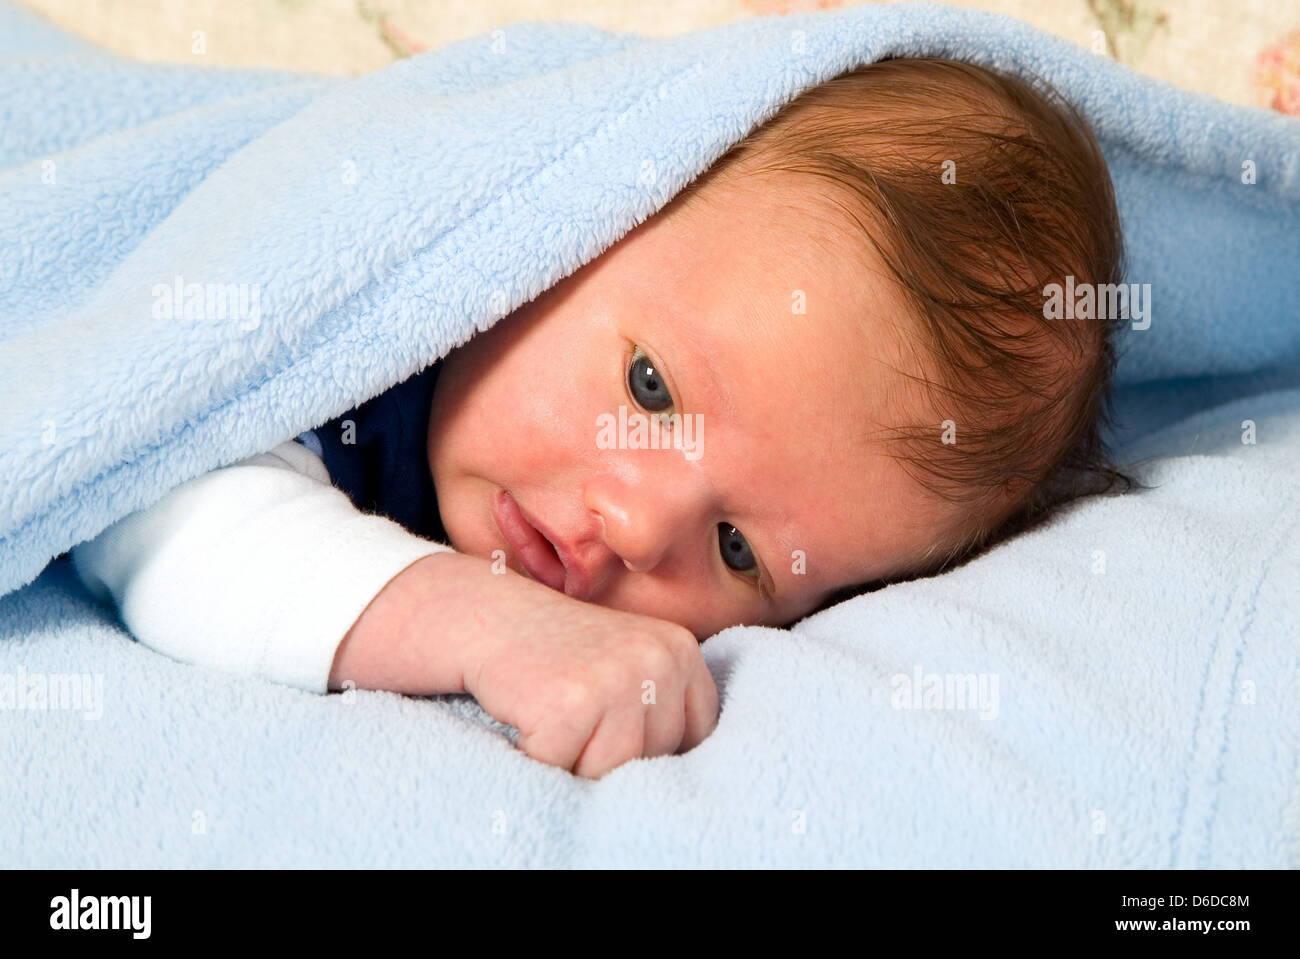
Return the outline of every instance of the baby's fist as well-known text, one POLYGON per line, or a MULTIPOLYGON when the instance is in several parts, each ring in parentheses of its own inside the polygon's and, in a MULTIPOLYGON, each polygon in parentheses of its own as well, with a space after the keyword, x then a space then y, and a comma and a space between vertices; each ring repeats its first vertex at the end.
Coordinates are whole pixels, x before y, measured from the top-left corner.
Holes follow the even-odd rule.
POLYGON ((680 626, 650 617, 582 603, 555 592, 546 603, 554 608, 543 611, 508 639, 488 643, 466 674, 466 687, 490 714, 520 730, 519 747, 531 757, 589 778, 598 778, 629 759, 683 752, 697 745, 715 728, 718 714, 718 694, 693 633, 680 626))

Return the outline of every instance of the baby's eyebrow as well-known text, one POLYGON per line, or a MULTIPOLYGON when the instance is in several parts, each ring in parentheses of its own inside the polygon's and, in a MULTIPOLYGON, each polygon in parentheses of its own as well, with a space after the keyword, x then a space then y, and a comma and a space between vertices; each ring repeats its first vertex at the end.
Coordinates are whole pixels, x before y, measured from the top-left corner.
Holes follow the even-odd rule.
MULTIPOLYGON (((712 351, 708 348, 709 344, 692 332, 685 332, 690 328, 683 324, 677 324, 675 329, 668 332, 667 338, 671 354, 664 357, 664 362, 668 364, 679 391, 687 393, 696 401, 703 395, 715 406, 714 413, 720 412, 734 418, 735 406, 730 390, 723 388, 724 384, 720 377, 718 368, 712 361, 712 351)), ((695 409, 690 412, 701 412, 695 409)))

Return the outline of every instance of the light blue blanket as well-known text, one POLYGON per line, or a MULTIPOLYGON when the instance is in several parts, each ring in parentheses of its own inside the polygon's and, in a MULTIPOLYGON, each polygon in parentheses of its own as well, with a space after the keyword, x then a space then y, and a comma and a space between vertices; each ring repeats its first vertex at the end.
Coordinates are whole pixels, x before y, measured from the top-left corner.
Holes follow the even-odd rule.
POLYGON ((130 64, 74 43, 0 1, 0 594, 0 864, 52 866, 285 865, 783 865, 1294 866, 1300 863, 1300 316, 1300 123, 1178 92, 1009 19, 933 6, 893 6, 747 21, 685 36, 655 40, 570 24, 520 23, 352 80, 130 64), (194 476, 268 448, 395 384, 601 253, 802 89, 888 55, 947 55, 1052 80, 1094 122, 1112 165, 1129 245, 1128 280, 1152 285, 1151 326, 1128 332, 1120 372, 1123 455, 1153 492, 1083 503, 959 570, 845 602, 786 631, 733 627, 704 644, 723 699, 719 729, 689 755, 631 762, 595 784, 527 759, 469 697, 417 699, 379 692, 318 696, 176 663, 136 644, 53 557, 194 476), (194 283, 236 294, 187 318, 165 291, 194 283))

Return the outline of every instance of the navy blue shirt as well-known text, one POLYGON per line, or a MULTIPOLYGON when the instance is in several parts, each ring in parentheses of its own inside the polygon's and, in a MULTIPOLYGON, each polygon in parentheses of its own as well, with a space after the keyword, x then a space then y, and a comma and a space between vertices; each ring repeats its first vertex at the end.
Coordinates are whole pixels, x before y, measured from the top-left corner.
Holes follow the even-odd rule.
MULTIPOLYGON (((319 442, 320 452, 334 485, 342 490, 360 511, 384 515, 419 536, 446 544, 447 536, 441 521, 427 457, 427 433, 432 396, 440 368, 440 360, 403 382, 311 431, 319 442)), ((310 447, 303 436, 299 441, 310 447)))

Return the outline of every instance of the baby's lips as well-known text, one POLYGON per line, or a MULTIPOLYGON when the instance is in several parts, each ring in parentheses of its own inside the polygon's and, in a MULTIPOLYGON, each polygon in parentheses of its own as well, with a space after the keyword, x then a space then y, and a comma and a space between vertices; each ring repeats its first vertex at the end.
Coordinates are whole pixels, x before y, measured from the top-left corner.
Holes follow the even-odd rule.
POLYGON ((508 491, 501 489, 493 496, 492 509, 495 522, 528 575, 538 581, 560 592, 565 592, 566 570, 556 551, 547 538, 527 521, 518 504, 508 491))

